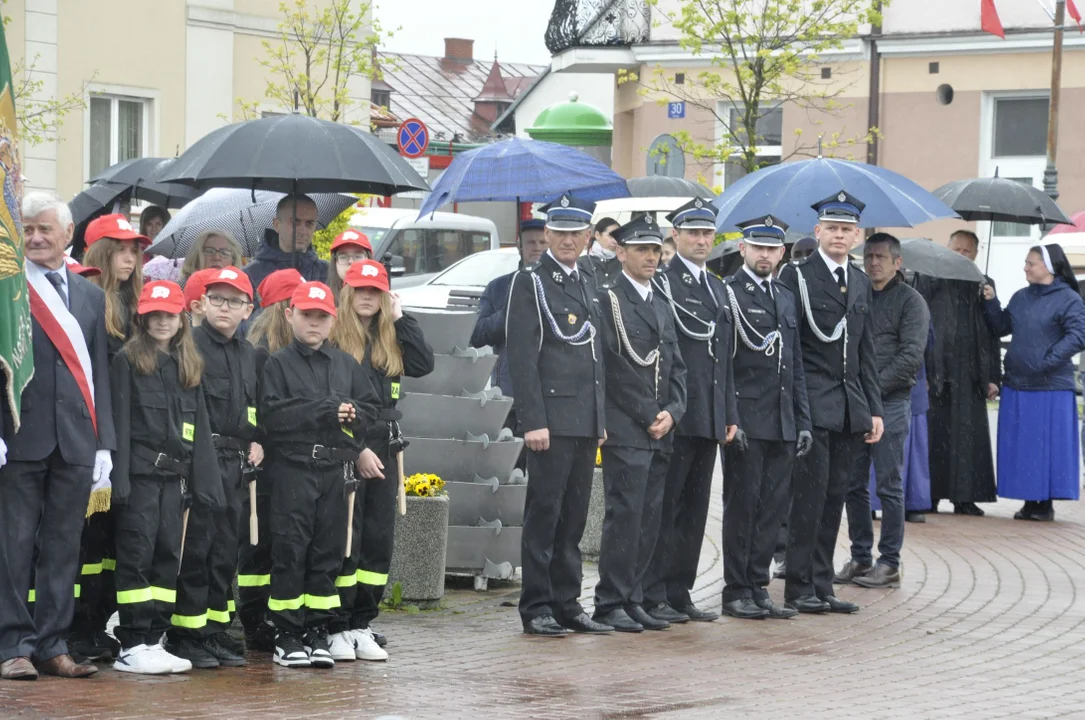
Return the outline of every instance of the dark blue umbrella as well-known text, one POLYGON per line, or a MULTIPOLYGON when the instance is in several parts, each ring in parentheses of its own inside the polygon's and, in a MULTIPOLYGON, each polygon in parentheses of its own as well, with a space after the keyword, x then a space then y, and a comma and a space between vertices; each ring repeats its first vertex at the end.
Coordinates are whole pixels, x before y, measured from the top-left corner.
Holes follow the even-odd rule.
POLYGON ((575 148, 543 141, 514 138, 471 150, 456 156, 434 186, 432 192, 422 205, 419 217, 432 213, 445 204, 459 202, 511 201, 551 202, 566 192, 589 201, 631 196, 625 180, 598 160, 575 148))
POLYGON ((784 163, 760 169, 735 183, 712 203, 719 209, 716 228, 726 233, 737 230, 736 223, 771 213, 784 221, 796 232, 810 232, 818 221, 817 213, 809 206, 843 189, 867 205, 862 214, 861 227, 911 227, 933 220, 959 217, 955 211, 922 187, 903 176, 883 168, 853 161, 819 157, 815 159, 784 163))

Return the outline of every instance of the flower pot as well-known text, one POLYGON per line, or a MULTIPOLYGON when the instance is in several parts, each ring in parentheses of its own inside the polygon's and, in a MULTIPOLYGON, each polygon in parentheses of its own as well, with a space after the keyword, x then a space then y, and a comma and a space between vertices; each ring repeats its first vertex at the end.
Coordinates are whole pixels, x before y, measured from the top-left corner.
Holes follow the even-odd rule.
POLYGON ((394 549, 389 575, 388 588, 397 581, 401 585, 403 599, 415 602, 435 602, 443 597, 449 511, 448 496, 428 497, 407 496, 407 514, 395 516, 394 549))
POLYGON ((579 546, 583 555, 592 558, 598 558, 600 552, 601 536, 605 512, 605 494, 602 467, 594 468, 586 527, 579 546))
POLYGON ((435 355, 435 366, 433 372, 421 378, 402 377, 402 391, 406 393, 448 395, 483 392, 498 358, 488 349, 469 348, 465 350, 457 349, 454 353, 445 355, 439 354, 435 355))
POLYGON ((455 354, 457 348, 467 348, 478 314, 473 311, 453 311, 437 309, 413 308, 405 308, 417 321, 427 342, 436 354, 450 355, 455 354))
POLYGON ((464 436, 465 431, 475 435, 486 435, 490 437, 497 437, 513 404, 512 398, 502 396, 499 389, 494 389, 465 396, 456 396, 406 393, 396 407, 402 414, 401 425, 403 432, 410 437, 450 439, 464 436))

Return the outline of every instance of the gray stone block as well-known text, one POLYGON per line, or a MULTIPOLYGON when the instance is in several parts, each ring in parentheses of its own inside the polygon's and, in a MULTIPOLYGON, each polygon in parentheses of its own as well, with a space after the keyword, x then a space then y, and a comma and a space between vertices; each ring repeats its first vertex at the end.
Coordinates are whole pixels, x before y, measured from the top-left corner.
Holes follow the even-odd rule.
POLYGON ((407 496, 407 513, 401 516, 396 512, 394 532, 394 549, 389 575, 389 589, 395 581, 401 584, 404 599, 415 602, 433 602, 441 599, 444 594, 449 508, 449 500, 447 496, 428 498, 407 496))
POLYGON ((586 528, 579 545, 582 555, 593 558, 598 558, 600 551, 602 529, 605 512, 605 499, 602 469, 598 467, 594 469, 586 528))

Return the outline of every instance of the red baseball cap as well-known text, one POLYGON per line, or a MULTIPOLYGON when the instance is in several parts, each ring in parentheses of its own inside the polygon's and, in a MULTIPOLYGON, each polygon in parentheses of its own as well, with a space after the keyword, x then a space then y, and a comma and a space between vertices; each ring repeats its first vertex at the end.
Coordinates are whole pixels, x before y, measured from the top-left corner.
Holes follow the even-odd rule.
POLYGON ((205 293, 209 279, 219 273, 218 269, 212 268, 200 270, 195 272, 186 280, 183 293, 185 309, 190 310, 192 301, 200 300, 205 293))
POLYGON ((235 289, 247 295, 251 301, 253 294, 251 282, 246 273, 233 266, 229 266, 224 268, 216 270, 205 280, 205 290, 214 285, 225 285, 235 289))
POLYGON ((185 308, 184 294, 180 286, 173 281, 151 281, 144 285, 138 304, 138 314, 142 315, 158 311, 176 314, 181 313, 185 308))
POLYGON ((70 256, 65 256, 65 261, 70 271, 82 276, 87 277, 98 276, 102 274, 101 269, 93 266, 84 266, 70 256))
POLYGON ((261 307, 265 308, 276 303, 291 299, 294 291, 304 280, 299 271, 293 268, 276 271, 268 275, 258 286, 261 307))
POLYGON ((138 240, 144 249, 152 243, 151 239, 135 231, 124 214, 112 214, 99 217, 90 222, 85 232, 85 243, 87 248, 100 239, 107 238, 121 241, 132 240, 138 240))
POLYGON ((383 264, 371 259, 354 262, 345 275, 344 282, 353 288, 373 287, 385 292, 389 292, 390 285, 387 271, 383 264))
POLYGON ((337 314, 331 289, 322 282, 303 282, 293 291, 291 306, 301 310, 321 310, 335 317, 337 314))
POLYGON ((348 229, 337 236, 333 242, 330 252, 336 252, 339 248, 347 246, 354 246, 363 249, 372 255, 373 250, 369 240, 366 235, 358 231, 352 229, 348 229))

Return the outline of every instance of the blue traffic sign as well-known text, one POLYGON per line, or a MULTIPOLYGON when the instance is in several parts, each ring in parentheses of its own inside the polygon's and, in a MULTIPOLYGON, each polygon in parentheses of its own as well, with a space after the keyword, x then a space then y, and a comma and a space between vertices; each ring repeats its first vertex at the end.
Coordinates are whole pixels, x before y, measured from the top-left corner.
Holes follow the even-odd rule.
POLYGON ((680 102, 674 102, 668 103, 668 119, 681 119, 685 118, 686 104, 683 100, 680 102))
POLYGON ((428 148, 429 138, 428 130, 422 121, 415 118, 409 118, 400 125, 397 135, 397 145, 400 151, 404 156, 412 158, 423 156, 428 148))

